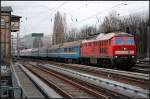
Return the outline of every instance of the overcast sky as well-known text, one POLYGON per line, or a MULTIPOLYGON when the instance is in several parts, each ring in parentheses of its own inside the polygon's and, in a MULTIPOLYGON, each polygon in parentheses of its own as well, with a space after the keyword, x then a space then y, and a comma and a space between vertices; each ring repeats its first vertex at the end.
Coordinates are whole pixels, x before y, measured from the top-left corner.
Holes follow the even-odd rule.
POLYGON ((51 35, 53 30, 53 26, 54 16, 57 11, 61 12, 61 14, 65 13, 66 15, 67 21, 67 25, 68 29, 72 28, 76 28, 79 29, 84 26, 87 25, 91 25, 98 26, 105 16, 106 16, 113 10, 115 10, 120 14, 119 17, 133 13, 148 13, 149 9, 149 1, 1 1, 1 5, 4 6, 11 6, 13 10, 12 14, 22 16, 21 21, 22 21, 21 24, 20 32, 21 36, 26 35, 32 33, 44 33, 44 35, 51 35), (97 17, 99 19, 99 23, 97 19, 97 17), (76 20, 77 18, 77 22, 76 20))

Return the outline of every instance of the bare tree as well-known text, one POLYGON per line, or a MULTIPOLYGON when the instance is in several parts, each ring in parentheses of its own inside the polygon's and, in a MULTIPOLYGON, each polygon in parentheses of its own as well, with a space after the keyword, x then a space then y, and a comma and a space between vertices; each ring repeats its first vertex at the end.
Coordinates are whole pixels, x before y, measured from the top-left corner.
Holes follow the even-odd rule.
POLYGON ((57 44, 65 42, 64 41, 64 34, 67 28, 66 19, 66 15, 64 15, 64 18, 58 11, 55 15, 54 23, 53 32, 53 44, 57 44))
POLYGON ((100 28, 99 32, 109 33, 109 32, 121 30, 120 29, 121 24, 120 26, 121 23, 121 20, 120 20, 116 11, 112 11, 109 15, 110 16, 106 16, 103 21, 102 24, 101 23, 99 30, 100 28))
POLYGON ((93 36, 93 35, 97 34, 97 30, 96 27, 92 26, 84 26, 80 31, 80 35, 81 39, 85 39, 89 37, 89 36, 93 36))
POLYGON ((149 18, 148 14, 145 18, 143 15, 139 14, 133 14, 128 16, 124 16, 119 18, 116 11, 114 11, 110 13, 109 16, 106 16, 103 21, 99 28, 99 32, 110 33, 108 32, 121 31, 126 32, 134 35, 135 37, 135 41, 137 48, 136 46, 137 50, 137 56, 142 57, 146 57, 146 55, 149 49, 148 42, 148 38, 149 40, 148 35, 149 22, 149 18))
POLYGON ((77 28, 73 28, 67 33, 65 33, 65 37, 64 37, 66 42, 68 42, 78 40, 77 36, 78 38, 78 32, 77 28))

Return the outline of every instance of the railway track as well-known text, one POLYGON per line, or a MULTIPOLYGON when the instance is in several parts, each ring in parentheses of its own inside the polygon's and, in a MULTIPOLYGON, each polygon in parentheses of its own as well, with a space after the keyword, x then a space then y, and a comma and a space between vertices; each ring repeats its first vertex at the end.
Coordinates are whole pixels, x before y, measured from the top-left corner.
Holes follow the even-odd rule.
MULTIPOLYGON (((149 76, 145 74, 137 73, 128 72, 115 70, 99 68, 95 67, 85 66, 77 64, 68 64, 55 62, 43 61, 38 61, 38 63, 35 59, 33 62, 28 62, 31 64, 29 65, 38 66, 38 68, 42 66, 44 68, 46 68, 41 65, 47 65, 47 66, 51 64, 55 65, 57 67, 65 68, 64 69, 64 71, 66 71, 65 69, 73 70, 75 72, 86 73, 90 75, 95 75, 93 76, 101 77, 112 80, 126 83, 130 85, 132 85, 140 87, 144 89, 148 89, 149 91, 149 76)), ((74 78, 75 82, 82 83, 84 85, 86 85, 86 88, 90 87, 92 89, 97 90, 97 92, 102 92, 99 94, 102 94, 108 98, 112 98, 117 97, 121 98, 126 97, 130 98, 133 97, 137 97, 131 94, 128 97, 127 93, 126 95, 121 95, 119 92, 119 94, 116 92, 105 90, 105 88, 98 87, 97 85, 92 85, 86 82, 80 80, 80 81, 74 78)), ((54 70, 50 70, 51 71, 56 74, 59 73, 61 76, 65 77, 67 76, 61 73, 60 72, 62 71, 57 72, 54 70)), ((136 90, 132 90, 139 94, 141 93, 136 90)), ((87 76, 87 78, 94 79, 96 80, 96 78, 92 78, 87 76)), ((115 89, 113 90, 117 90, 121 92, 121 90, 115 89)), ((68 78, 72 80, 73 77, 68 78)), ((49 71, 49 70, 48 68, 45 69, 49 71)), ((119 86, 117 85, 113 84, 115 85, 113 86, 119 86)), ((126 89, 126 86, 123 87, 126 89)), ((79 74, 77 73, 77 75, 81 75, 79 74)), ((125 93, 127 92, 123 92, 121 93, 125 93)), ((111 83, 109 82, 108 82, 106 83, 111 83)), ((130 86, 128 87, 133 87, 131 86, 130 86)), ((141 91, 146 91, 144 90, 143 90, 141 91)), ((69 70, 68 72, 70 72, 69 70)), ((105 87, 107 87, 106 85, 105 87)))
POLYGON ((136 66, 132 68, 132 71, 141 73, 145 73, 149 74, 150 72, 150 64, 146 64, 144 63, 140 64, 142 63, 138 64, 140 63, 136 64, 136 66))
MULTIPOLYGON (((91 83, 90 79, 94 79, 96 80, 95 78, 85 77, 87 78, 91 78, 87 80, 90 80, 88 81, 85 80, 85 81, 72 76, 69 75, 71 74, 63 74, 64 71, 67 71, 65 70, 60 70, 62 69, 57 70, 58 68, 57 69, 51 68, 51 69, 44 66, 45 65, 41 66, 40 65, 39 63, 37 66, 37 63, 30 63, 30 67, 28 63, 28 67, 27 65, 26 68, 31 69, 31 67, 37 68, 41 70, 45 69, 44 70, 44 71, 54 73, 52 74, 62 76, 58 79, 64 79, 64 77, 72 81, 74 81, 74 82, 79 84, 80 85, 81 85, 90 90, 93 90, 91 91, 95 93, 94 94, 88 91, 89 90, 84 91, 91 95, 90 96, 92 97, 87 97, 86 95, 86 98, 101 98, 114 99, 118 98, 120 99, 135 98, 139 97, 141 98, 144 96, 137 95, 133 93, 127 92, 129 91, 124 91, 118 88, 110 87, 109 87, 106 85, 101 84, 96 85, 91 83)), ((80 95, 81 94, 77 93, 78 94, 77 97, 68 97, 71 98, 81 98, 80 95)), ((36 75, 39 75, 40 73, 40 77, 42 75, 41 72, 37 72, 36 75)), ((56 83, 60 81, 59 80, 55 82, 53 86, 57 86, 56 83)), ((48 78, 47 79, 45 74, 44 79, 48 80, 48 78)), ((36 71, 32 69, 31 71, 35 74, 34 71, 36 71)), ((82 73, 81 75, 77 75, 75 76, 80 76, 79 78, 81 77, 82 73)), ((76 88, 82 89, 79 86, 76 88)), ((57 90, 59 89, 52 87, 56 90, 57 90)), ((65 91, 65 89, 61 89, 64 91, 65 91)), ((51 79, 51 75, 50 77, 49 79, 51 79)), ((60 93, 63 93, 61 92, 57 91, 60 93)), ((42 77, 39 78, 43 79, 42 77)), ((55 79, 51 80, 54 81, 54 80, 55 79)), ((79 92, 81 93, 83 91, 79 92)), ((63 96, 66 97, 66 95, 63 96)), ((71 73, 70 70, 69 72, 71 73)), ((67 87, 66 85, 65 87, 67 87)), ((59 88, 61 88, 60 86, 59 88)))
MULTIPOLYGON (((135 98, 136 97, 137 99, 137 97, 133 92, 132 94, 127 92, 129 91, 135 91, 135 93, 142 94, 140 93, 144 94, 143 93, 147 95, 148 93, 148 92, 142 89, 138 88, 135 87, 135 89, 136 89, 138 90, 134 90, 134 87, 135 86, 125 85, 123 83, 123 85, 120 83, 113 81, 115 82, 107 81, 106 79, 106 82, 104 80, 104 83, 108 83, 106 84, 110 85, 110 84, 121 88, 115 88, 115 89, 111 87, 111 88, 105 85, 101 86, 97 85, 98 86, 93 86, 98 89, 100 89, 98 87, 100 87, 101 90, 103 87, 105 89, 104 86, 109 88, 106 88, 107 90, 108 91, 104 90, 102 91, 105 92, 106 92, 110 94, 111 93, 116 96, 119 96, 119 98, 127 97, 125 98, 129 97, 128 98, 134 97, 135 98), (122 89, 127 89, 128 91, 125 91, 125 92, 119 89, 122 88, 120 89, 124 88, 122 89), (115 90, 116 90, 116 92, 112 91, 115 90), (116 83, 118 84, 113 84, 116 83), (133 88, 129 88, 132 87, 133 87, 133 88), (111 91, 109 90, 112 89, 111 91), (145 92, 142 92, 143 91, 145 92)), ((73 72, 71 73, 78 75, 76 76, 81 76, 89 78, 88 80, 92 79, 97 80, 103 83, 103 81, 101 81, 98 79, 94 77, 94 78, 89 76, 76 73, 77 72, 68 71, 64 69, 62 69, 63 70, 58 72, 62 72, 61 75, 64 73, 61 71, 73 72)), ((54 68, 50 68, 52 69, 56 68, 54 65, 54 68)), ((62 70, 59 68, 57 68, 56 70, 57 72, 57 69, 58 69, 62 70)), ((72 74, 68 74, 66 75, 70 75, 72 74)), ((45 68, 45 67, 43 64, 44 68, 45 68)), ((34 65, 36 64, 31 64, 34 65)), ((41 66, 43 65, 38 65, 41 66)), ((63 76, 65 76, 64 74, 63 76)), ((137 96, 139 97, 141 96, 137 96)), ((93 81, 92 82, 93 84, 93 81)))
POLYGON ((40 78, 51 87, 53 88, 64 97, 67 98, 91 98, 89 99, 94 98, 103 98, 107 99, 110 98, 110 95, 107 94, 107 95, 91 89, 86 86, 84 86, 76 82, 75 82, 69 78, 63 76, 53 71, 49 70, 48 70, 45 68, 39 67, 34 65, 26 64, 23 63, 23 65, 33 73, 40 78))
POLYGON ((149 89, 150 88, 149 81, 150 81, 149 79, 149 75, 147 74, 138 73, 130 72, 116 70, 108 69, 94 67, 82 65, 76 64, 67 64, 63 63, 49 62, 46 61, 45 63, 45 61, 41 63, 46 64, 52 64, 56 65, 60 67, 67 68, 72 70, 76 70, 76 71, 85 73, 100 77, 107 79, 108 79, 124 83, 132 85, 139 87, 141 87, 145 89, 149 89))

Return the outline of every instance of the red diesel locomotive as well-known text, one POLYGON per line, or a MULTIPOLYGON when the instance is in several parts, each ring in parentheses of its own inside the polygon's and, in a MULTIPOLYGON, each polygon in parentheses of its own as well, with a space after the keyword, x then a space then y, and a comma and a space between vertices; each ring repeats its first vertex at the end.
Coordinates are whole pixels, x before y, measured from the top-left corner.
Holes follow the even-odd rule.
POLYGON ((104 67, 117 68, 119 68, 123 69, 124 68, 129 69, 133 66, 135 65, 136 57, 136 48, 134 38, 134 36, 130 34, 122 32, 118 32, 116 33, 100 34, 96 39, 90 40, 86 40, 81 43, 80 53, 82 58, 81 57, 81 62, 87 63, 90 64, 95 64, 100 65, 104 67))

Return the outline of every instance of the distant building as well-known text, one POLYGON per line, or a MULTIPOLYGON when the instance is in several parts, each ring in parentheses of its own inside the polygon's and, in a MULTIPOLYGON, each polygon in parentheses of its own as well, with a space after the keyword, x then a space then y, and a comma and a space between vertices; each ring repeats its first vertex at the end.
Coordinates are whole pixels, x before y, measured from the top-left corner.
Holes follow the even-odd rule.
POLYGON ((0 41, 0 62, 2 59, 2 61, 10 63, 8 62, 10 62, 11 54, 11 32, 15 32, 19 31, 20 21, 21 16, 20 18, 20 16, 12 15, 11 14, 12 10, 13 11, 11 7, 9 6, 2 6, 1 9, 1 20, 0 24, 1 22, 1 26, 0 41), (16 23, 15 24, 13 27, 12 23, 16 23))
POLYGON ((1 25, 1 31, 0 38, 1 36, 0 41, 0 59, 4 61, 8 60, 10 57, 10 50, 11 50, 10 46, 10 42, 11 42, 9 38, 10 38, 11 34, 11 16, 12 8, 10 7, 1 7, 1 23, 0 21, 1 25))
POLYGON ((46 47, 50 47, 52 44, 52 40, 50 35, 47 35, 42 38, 43 46, 46 47))
POLYGON ((11 24, 11 32, 15 32, 19 31, 20 27, 20 20, 21 16, 13 15, 11 15, 11 21, 12 19, 11 24))
MULTIPOLYGON (((11 21, 12 19, 11 24, 11 32, 17 32, 17 34, 20 28, 20 20, 21 16, 13 15, 11 15, 11 21)), ((17 38, 13 37, 13 35, 11 35, 11 53, 13 57, 15 51, 18 49, 18 54, 19 52, 19 46, 17 44, 17 38)), ((18 40, 19 42, 19 39, 18 40)))
POLYGON ((11 49, 12 53, 11 51, 12 55, 13 57, 15 53, 15 52, 17 49, 17 38, 12 35, 11 36, 11 49))
MULTIPOLYGON (((8 88, 12 87, 11 83, 12 81, 11 82, 12 75, 10 67, 11 59, 11 52, 12 48, 11 43, 12 45, 11 40, 11 32, 15 32, 19 31, 19 27, 20 19, 22 17, 18 16, 20 17, 16 16, 13 16, 13 19, 11 13, 12 12, 12 8, 8 6, 4 6, 2 7, 1 8, 1 20, 0 25, 1 23, 0 34, 0 78, 1 76, 0 82, 0 86, 8 86, 8 88), (12 23, 15 22, 15 24, 18 24, 12 27, 12 23)), ((10 98, 13 94, 13 92, 8 89, 4 89, 0 90, 0 97, 3 98, 10 98)))
POLYGON ((43 46, 42 39, 44 35, 43 33, 32 33, 28 35, 26 35, 21 39, 22 45, 25 46, 23 47, 27 49, 31 48, 35 48, 42 47, 43 46))

